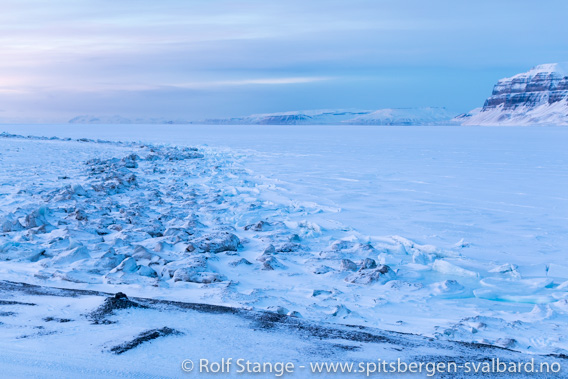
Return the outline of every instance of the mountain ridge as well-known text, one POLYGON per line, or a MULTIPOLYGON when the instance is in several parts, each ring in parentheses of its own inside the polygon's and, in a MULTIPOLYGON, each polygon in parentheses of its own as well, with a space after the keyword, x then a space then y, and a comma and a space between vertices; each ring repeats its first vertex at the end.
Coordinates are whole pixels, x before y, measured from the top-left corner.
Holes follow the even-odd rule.
POLYGON ((454 120, 466 125, 568 125, 568 62, 537 65, 526 72, 517 74, 511 77, 500 79, 494 87, 491 95, 481 108, 477 108, 467 113, 457 116, 454 120))
POLYGON ((448 124, 454 115, 442 107, 423 107, 421 108, 388 108, 373 110, 335 109, 291 111, 271 113, 255 114, 241 117, 219 118, 213 118, 194 121, 179 119, 157 118, 128 118, 120 116, 95 116, 85 115, 72 118, 68 123, 79 124, 194 124, 217 125, 306 125, 310 124, 325 125, 341 124, 358 125, 425 125, 448 124))

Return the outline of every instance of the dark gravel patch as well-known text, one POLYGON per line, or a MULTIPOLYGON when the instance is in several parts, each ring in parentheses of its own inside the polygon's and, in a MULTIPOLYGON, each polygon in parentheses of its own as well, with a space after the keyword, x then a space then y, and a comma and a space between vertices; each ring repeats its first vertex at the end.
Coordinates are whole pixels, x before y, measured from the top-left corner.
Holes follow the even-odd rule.
POLYGON ((113 347, 109 350, 113 353, 119 355, 131 350, 144 343, 154 340, 158 338, 167 336, 172 335, 179 335, 184 334, 174 329, 168 327, 164 327, 160 329, 153 329, 145 331, 140 334, 132 340, 113 347))

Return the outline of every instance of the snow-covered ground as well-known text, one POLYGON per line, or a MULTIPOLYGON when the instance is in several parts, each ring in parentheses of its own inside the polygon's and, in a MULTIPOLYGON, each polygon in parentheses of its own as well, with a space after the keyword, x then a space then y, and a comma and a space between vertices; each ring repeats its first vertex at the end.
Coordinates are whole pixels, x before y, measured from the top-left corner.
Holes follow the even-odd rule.
MULTIPOLYGON (((362 377, 384 375, 385 369, 378 373, 380 365, 387 362, 388 377, 409 377, 408 373, 399 376, 394 373, 399 359, 405 364, 422 364, 422 371, 410 376, 452 378, 487 377, 486 373, 496 362, 522 364, 523 370, 514 377, 531 378, 534 374, 522 375, 534 360, 534 369, 557 373, 567 359, 556 356, 533 356, 489 345, 453 342, 365 327, 329 324, 267 312, 143 298, 128 298, 92 291, 52 288, 0 281, 1 304, 3 308, 0 347, 0 364, 3 378, 51 377, 66 378, 150 377, 154 378, 201 377, 271 378, 278 377, 362 377), (203 358, 212 366, 224 362, 222 374, 207 373, 199 364, 203 358), (333 372, 333 365, 343 364, 345 373, 333 372), (442 362, 455 365, 444 369, 436 365, 442 362)), ((502 374, 492 374, 491 377, 507 377, 502 374)), ((563 377, 559 374, 546 377, 563 377)))
POLYGON ((401 127, 351 126, 210 126, 4 125, 0 130, 20 135, 60 137, 50 140, 4 135, 0 140, 0 225, 0 275, 1 279, 59 287, 119 291, 135 296, 224 305, 284 313, 310 321, 358 325, 425 335, 444 340, 474 341, 539 354, 566 354, 568 346, 564 331, 568 320, 568 265, 564 261, 568 244, 567 129, 557 128, 401 127), (76 141, 78 137, 122 142, 76 141))

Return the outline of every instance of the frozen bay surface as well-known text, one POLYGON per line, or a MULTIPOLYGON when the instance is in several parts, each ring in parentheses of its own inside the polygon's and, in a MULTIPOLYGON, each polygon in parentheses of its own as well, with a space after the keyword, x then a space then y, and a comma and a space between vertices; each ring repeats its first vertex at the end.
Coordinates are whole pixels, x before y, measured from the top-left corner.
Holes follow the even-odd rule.
MULTIPOLYGON (((568 129, 558 128, 391 127, 349 126, 49 125, 3 125, 0 130, 15 134, 143 142, 153 145, 197 146, 205 159, 197 163, 172 163, 170 150, 156 147, 154 153, 139 144, 115 145, 73 141, 44 141, 7 138, 1 141, 0 174, 5 191, 0 208, 4 215, 58 189, 62 176, 80 185, 89 195, 100 179, 83 175, 85 160, 100 158, 91 170, 110 157, 122 158, 133 153, 141 155, 140 166, 121 160, 135 171, 141 186, 125 194, 113 192, 108 199, 124 208, 122 215, 137 211, 148 201, 149 217, 136 227, 147 228, 158 214, 168 208, 173 220, 183 208, 200 216, 203 228, 196 237, 207 238, 209 232, 231 227, 243 243, 237 254, 255 264, 234 266, 235 255, 215 254, 198 276, 219 279, 220 284, 196 285, 163 277, 166 269, 157 271, 160 277, 147 280, 147 275, 118 277, 121 272, 107 272, 100 284, 80 246, 86 246, 91 258, 101 260, 110 246, 120 258, 137 248, 134 267, 166 268, 179 255, 178 264, 188 264, 186 254, 164 236, 141 237, 143 230, 112 230, 101 243, 82 227, 77 207, 66 231, 49 231, 50 239, 23 240, 27 231, 15 231, 4 240, 32 249, 34 244, 56 246, 57 255, 48 259, 2 262, 0 268, 7 279, 25 281, 35 272, 34 282, 108 290, 109 285, 133 285, 129 293, 272 310, 279 312, 298 312, 307 319, 366 325, 457 340, 473 341, 528 351, 565 354, 568 344, 562 332, 568 321, 568 266, 565 262, 568 238, 568 175, 566 146, 568 129), (275 223, 270 230, 243 228, 262 219, 275 223), (268 261, 273 270, 264 270, 267 259, 258 256, 271 244, 276 247, 268 261), (158 258, 144 255, 158 244, 165 247, 158 258), (181 184, 199 189, 190 202, 181 184), (298 249, 288 246, 284 239, 298 234, 298 249), (66 273, 61 263, 71 258, 75 271, 66 273), (164 203, 154 202, 149 192, 162 193, 164 203), (53 238, 62 238, 62 243, 52 244, 53 238)), ((105 217, 93 202, 72 196, 48 207, 70 207, 65 201, 78 201, 89 219, 102 224, 105 217)))
POLYGON ((399 235, 421 242, 447 248, 463 239, 469 248, 463 254, 492 259, 513 260, 527 264, 559 263, 568 244, 568 130, 560 127, 497 127, 425 126, 418 127, 334 126, 293 126, 105 125, 3 125, 0 129, 11 133, 50 136, 137 141, 191 146, 206 145, 234 150, 246 167, 261 175, 278 180, 280 185, 306 199, 342 209, 334 217, 366 234, 373 235, 399 235))

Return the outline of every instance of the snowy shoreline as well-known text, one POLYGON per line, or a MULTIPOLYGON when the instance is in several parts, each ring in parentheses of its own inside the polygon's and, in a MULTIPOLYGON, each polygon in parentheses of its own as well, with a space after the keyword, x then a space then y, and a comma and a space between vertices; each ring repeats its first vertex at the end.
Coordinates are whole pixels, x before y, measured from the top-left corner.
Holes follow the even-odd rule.
MULTIPOLYGON (((44 376, 55 371, 61 378, 84 377, 183 377, 187 375, 199 375, 195 366, 202 358, 212 362, 242 359, 248 361, 269 363, 285 362, 295 370, 286 372, 286 377, 307 377, 310 364, 321 362, 342 362, 376 370, 377 363, 386 362, 449 363, 463 367, 453 374, 438 373, 437 377, 467 378, 472 377, 486 377, 487 362, 497 361, 524 365, 531 362, 538 371, 543 366, 556 368, 566 364, 568 358, 557 355, 527 355, 509 349, 482 344, 436 340, 412 334, 391 332, 374 328, 317 322, 268 312, 203 304, 116 295, 90 290, 63 289, 4 281, 0 281, 1 306, 20 317, 3 317, 5 324, 0 324, 4 335, 0 342, 0 362, 5 376, 12 377, 44 376), (182 363, 192 359, 193 374, 182 372, 182 363), (477 366, 477 372, 467 371, 464 366, 469 364, 477 366)), ((234 369, 223 376, 239 377, 275 377, 272 372, 243 374, 234 369)), ((519 370, 515 377, 534 377, 519 370)), ((428 377, 429 371, 423 370, 419 377, 428 377)), ((493 374, 493 377, 507 377, 507 374, 493 374)), ((551 377, 562 376, 563 370, 551 377)), ((353 375, 335 373, 340 377, 353 375)))

